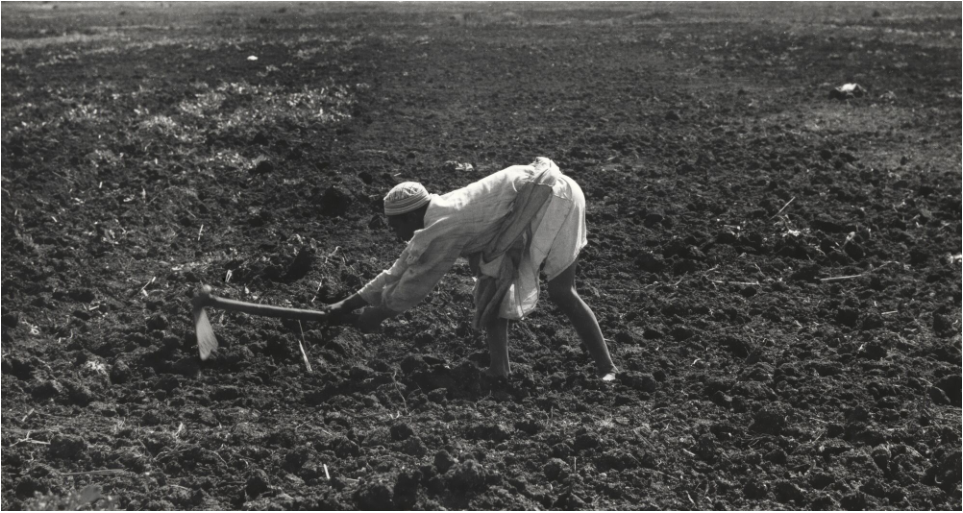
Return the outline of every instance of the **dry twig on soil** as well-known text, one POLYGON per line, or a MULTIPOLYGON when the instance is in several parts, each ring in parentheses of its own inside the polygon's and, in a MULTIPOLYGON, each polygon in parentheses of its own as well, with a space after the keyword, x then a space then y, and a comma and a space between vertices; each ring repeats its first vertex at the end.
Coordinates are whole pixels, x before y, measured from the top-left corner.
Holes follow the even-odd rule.
POLYGON ((780 215, 795 199, 795 197, 792 197, 787 203, 774 214, 771 218, 774 218, 780 215))
POLYGON ((890 264, 897 263, 893 261, 888 261, 875 268, 865 272, 859 274, 853 275, 840 276, 821 278, 819 280, 823 282, 838 281, 854 279, 867 276, 874 272, 875 272, 890 264))
POLYGON ((313 371, 308 357, 305 350, 303 342, 304 340, 304 334, 302 325, 300 320, 298 320, 299 328, 301 332, 301 340, 299 340, 299 347, 308 373, 312 373, 313 371))

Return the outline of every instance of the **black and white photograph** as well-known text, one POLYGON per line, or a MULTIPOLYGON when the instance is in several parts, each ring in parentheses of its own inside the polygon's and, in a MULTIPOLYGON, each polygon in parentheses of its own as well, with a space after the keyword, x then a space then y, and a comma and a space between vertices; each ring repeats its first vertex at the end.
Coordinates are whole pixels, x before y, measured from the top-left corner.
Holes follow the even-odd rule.
POLYGON ((961 363, 963 104, 961 2, 325 2, 75 2, 0 2, 0 157, 2 368, 0 375, 0 510, 25 511, 453 510, 458 511, 961 511, 961 363))

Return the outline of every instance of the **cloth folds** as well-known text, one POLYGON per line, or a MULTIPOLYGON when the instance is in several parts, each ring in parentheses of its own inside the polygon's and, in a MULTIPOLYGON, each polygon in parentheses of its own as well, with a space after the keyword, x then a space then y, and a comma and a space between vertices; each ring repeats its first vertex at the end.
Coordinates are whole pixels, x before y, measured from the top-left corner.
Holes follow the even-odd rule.
POLYGON ((491 248, 471 256, 470 261, 476 276, 474 299, 476 308, 473 323, 474 329, 481 329, 487 326, 498 316, 506 295, 517 280, 523 252, 530 241, 539 221, 538 214, 544 210, 548 202, 552 197, 553 187, 561 173, 552 161, 547 161, 552 165, 543 165, 544 169, 536 176, 534 180, 523 185, 516 196, 510 216, 505 221, 491 248), (482 272, 497 266, 497 271, 492 275, 482 272))

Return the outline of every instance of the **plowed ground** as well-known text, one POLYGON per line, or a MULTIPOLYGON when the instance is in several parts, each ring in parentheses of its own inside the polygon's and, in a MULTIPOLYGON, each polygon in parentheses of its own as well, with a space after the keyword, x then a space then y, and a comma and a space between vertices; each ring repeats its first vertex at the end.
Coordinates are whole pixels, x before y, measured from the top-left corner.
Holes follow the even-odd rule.
POLYGON ((961 49, 959 4, 580 5, 52 4, 4 2, 2 15, 2 509, 72 506, 142 509, 386 508, 556 509, 960 509, 961 49), (458 264, 423 304, 369 336, 347 327, 290 323, 213 310, 212 321, 222 346, 210 360, 199 361, 189 301, 204 282, 226 298, 308 308, 343 298, 389 265, 402 249, 385 228, 378 201, 395 182, 419 179, 433 192, 447 191, 540 155, 554 159, 587 192, 590 244, 581 255, 578 288, 598 316, 622 375, 613 387, 600 387, 576 335, 548 301, 512 330, 513 378, 494 384, 478 374, 487 357, 482 334, 470 330, 472 281, 466 266, 458 264), (836 99, 829 94, 843 83, 858 83, 862 94, 836 99), (103 498, 68 496, 91 485, 103 498))

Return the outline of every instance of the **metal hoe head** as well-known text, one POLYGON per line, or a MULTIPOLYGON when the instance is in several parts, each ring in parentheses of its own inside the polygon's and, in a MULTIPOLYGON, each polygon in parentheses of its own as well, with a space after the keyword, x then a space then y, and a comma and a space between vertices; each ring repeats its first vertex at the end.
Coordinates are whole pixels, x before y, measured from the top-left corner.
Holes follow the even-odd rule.
POLYGON ((193 313, 195 324, 195 329, 201 361, 208 359, 210 355, 218 346, 217 340, 205 310, 204 305, 209 296, 210 288, 205 286, 199 295, 193 299, 193 313))

